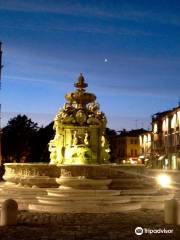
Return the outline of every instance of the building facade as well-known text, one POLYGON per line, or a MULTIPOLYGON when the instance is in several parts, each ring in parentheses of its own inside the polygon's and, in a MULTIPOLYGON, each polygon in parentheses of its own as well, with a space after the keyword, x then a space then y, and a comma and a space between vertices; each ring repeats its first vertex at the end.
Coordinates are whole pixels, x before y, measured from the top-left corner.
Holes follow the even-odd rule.
POLYGON ((152 164, 154 168, 171 169, 173 170, 180 169, 180 106, 176 107, 171 110, 159 113, 154 114, 152 118, 152 147, 151 151, 152 159, 152 164))
POLYGON ((133 164, 138 163, 143 163, 144 159, 140 158, 141 152, 139 135, 147 131, 143 129, 135 129, 137 130, 125 131, 127 130, 119 131, 121 132, 117 135, 115 135, 110 138, 111 156, 114 162, 119 163, 129 163, 133 164))
POLYGON ((149 164, 151 157, 152 141, 152 132, 150 131, 144 131, 144 133, 140 134, 139 137, 140 150, 140 154, 139 158, 146 164, 149 164))

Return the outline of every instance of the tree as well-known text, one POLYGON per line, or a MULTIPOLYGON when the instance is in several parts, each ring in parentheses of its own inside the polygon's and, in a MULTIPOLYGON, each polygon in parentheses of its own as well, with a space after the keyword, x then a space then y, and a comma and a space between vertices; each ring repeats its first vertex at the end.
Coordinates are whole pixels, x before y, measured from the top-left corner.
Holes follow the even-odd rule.
POLYGON ((110 160, 109 158, 110 162, 114 162, 116 160, 113 158, 114 148, 114 144, 112 140, 115 139, 113 138, 117 136, 117 135, 116 131, 114 129, 106 128, 106 132, 107 138, 109 142, 110 152, 110 160))
POLYGON ((48 162, 50 161, 49 156, 50 155, 48 149, 48 144, 51 139, 53 139, 55 133, 53 129, 53 122, 51 123, 45 127, 41 127, 36 133, 33 143, 32 149, 31 156, 32 161, 39 162, 48 162))
POLYGON ((108 137, 115 136, 117 135, 116 131, 114 129, 106 128, 106 134, 108 137))
POLYGON ((34 122, 25 115, 17 115, 17 116, 9 120, 7 126, 3 128, 2 139, 2 152, 3 158, 5 162, 19 162, 30 161, 31 159, 31 153, 34 139, 38 130, 38 124, 34 122))

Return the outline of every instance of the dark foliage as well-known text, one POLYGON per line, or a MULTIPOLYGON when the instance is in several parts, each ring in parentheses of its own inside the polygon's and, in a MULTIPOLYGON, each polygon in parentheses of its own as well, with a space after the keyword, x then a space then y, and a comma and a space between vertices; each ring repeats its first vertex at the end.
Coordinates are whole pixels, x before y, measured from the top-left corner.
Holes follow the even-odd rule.
POLYGON ((11 119, 10 119, 6 127, 3 128, 2 139, 2 154, 4 162, 40 162, 49 161, 48 143, 54 134, 53 129, 53 122, 44 128, 43 127, 39 128, 36 122, 35 123, 25 115, 19 115, 11 119))
POLYGON ((109 161, 113 163, 114 162, 114 158, 111 156, 113 156, 112 152, 113 154, 114 148, 112 141, 112 138, 118 135, 117 134, 117 133, 114 129, 106 128, 106 135, 109 143, 110 151, 110 157, 109 161))
POLYGON ((116 131, 114 129, 106 128, 106 135, 109 137, 117 135, 116 131))
POLYGON ((37 162, 48 162, 50 161, 49 157, 48 144, 51 139, 53 139, 54 135, 53 124, 53 122, 51 123, 45 127, 42 127, 37 131, 36 136, 33 143, 32 147, 32 151, 31 156, 32 161, 37 162))
POLYGON ((21 162, 25 161, 30 158, 30 154, 32 150, 32 143, 36 133, 38 129, 37 123, 32 122, 32 120, 28 119, 26 115, 18 115, 10 120, 5 128, 3 128, 2 139, 2 151, 3 159, 5 159, 7 163, 8 162, 16 161, 17 162, 21 162))

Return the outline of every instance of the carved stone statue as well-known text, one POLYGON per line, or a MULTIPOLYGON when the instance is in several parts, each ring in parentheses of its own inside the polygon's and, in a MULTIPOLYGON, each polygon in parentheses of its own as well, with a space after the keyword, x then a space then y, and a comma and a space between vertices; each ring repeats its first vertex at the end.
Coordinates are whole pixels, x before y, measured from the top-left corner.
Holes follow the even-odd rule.
POLYGON ((81 110, 78 110, 76 114, 76 118, 77 124, 78 122, 80 126, 81 125, 82 126, 85 122, 86 124, 86 119, 87 119, 86 115, 84 111, 80 109, 81 110))
POLYGON ((101 158, 104 162, 108 162, 110 157, 109 152, 110 154, 110 149, 109 144, 107 140, 104 135, 102 135, 101 140, 101 148, 102 146, 101 153, 101 158))
POLYGON ((78 144, 78 140, 77 133, 78 132, 74 131, 73 140, 73 146, 76 146, 78 144))
POLYGON ((87 131, 85 134, 84 143, 87 147, 89 144, 89 136, 87 131))
POLYGON ((56 146, 55 139, 54 139, 50 141, 49 144, 50 158, 51 159, 50 164, 56 164, 57 155, 56 146))

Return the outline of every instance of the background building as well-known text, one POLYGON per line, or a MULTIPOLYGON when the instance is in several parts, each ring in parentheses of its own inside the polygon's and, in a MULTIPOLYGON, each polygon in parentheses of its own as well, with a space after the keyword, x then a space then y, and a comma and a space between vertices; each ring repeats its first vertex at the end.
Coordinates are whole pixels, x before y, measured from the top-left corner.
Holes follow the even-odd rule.
POLYGON ((140 135, 147 132, 146 130, 142 129, 135 129, 137 130, 125 131, 127 130, 120 131, 120 133, 116 135, 110 137, 111 156, 113 160, 117 163, 133 163, 131 164, 138 163, 142 163, 145 161, 144 160, 140 158, 141 152, 140 142, 139 137, 140 135))
POLYGON ((139 157, 142 161, 143 162, 148 164, 151 158, 151 154, 152 142, 152 132, 150 131, 145 131, 144 129, 144 133, 140 134, 139 137, 140 151, 140 155, 139 157))
POLYGON ((114 135, 110 137, 111 157, 115 162, 120 163, 144 163, 153 168, 164 169, 168 169, 175 170, 180 169, 180 104, 178 107, 171 109, 167 111, 155 113, 152 117, 152 131, 147 131, 143 129, 139 129, 128 131, 124 130, 119 132, 119 134, 114 135))
POLYGON ((178 169, 180 169, 180 106, 177 107, 172 109, 164 112, 154 114, 152 118, 152 132, 153 130, 152 139, 152 154, 151 152, 152 158, 152 164, 154 168, 173 169, 173 170, 178 169))

